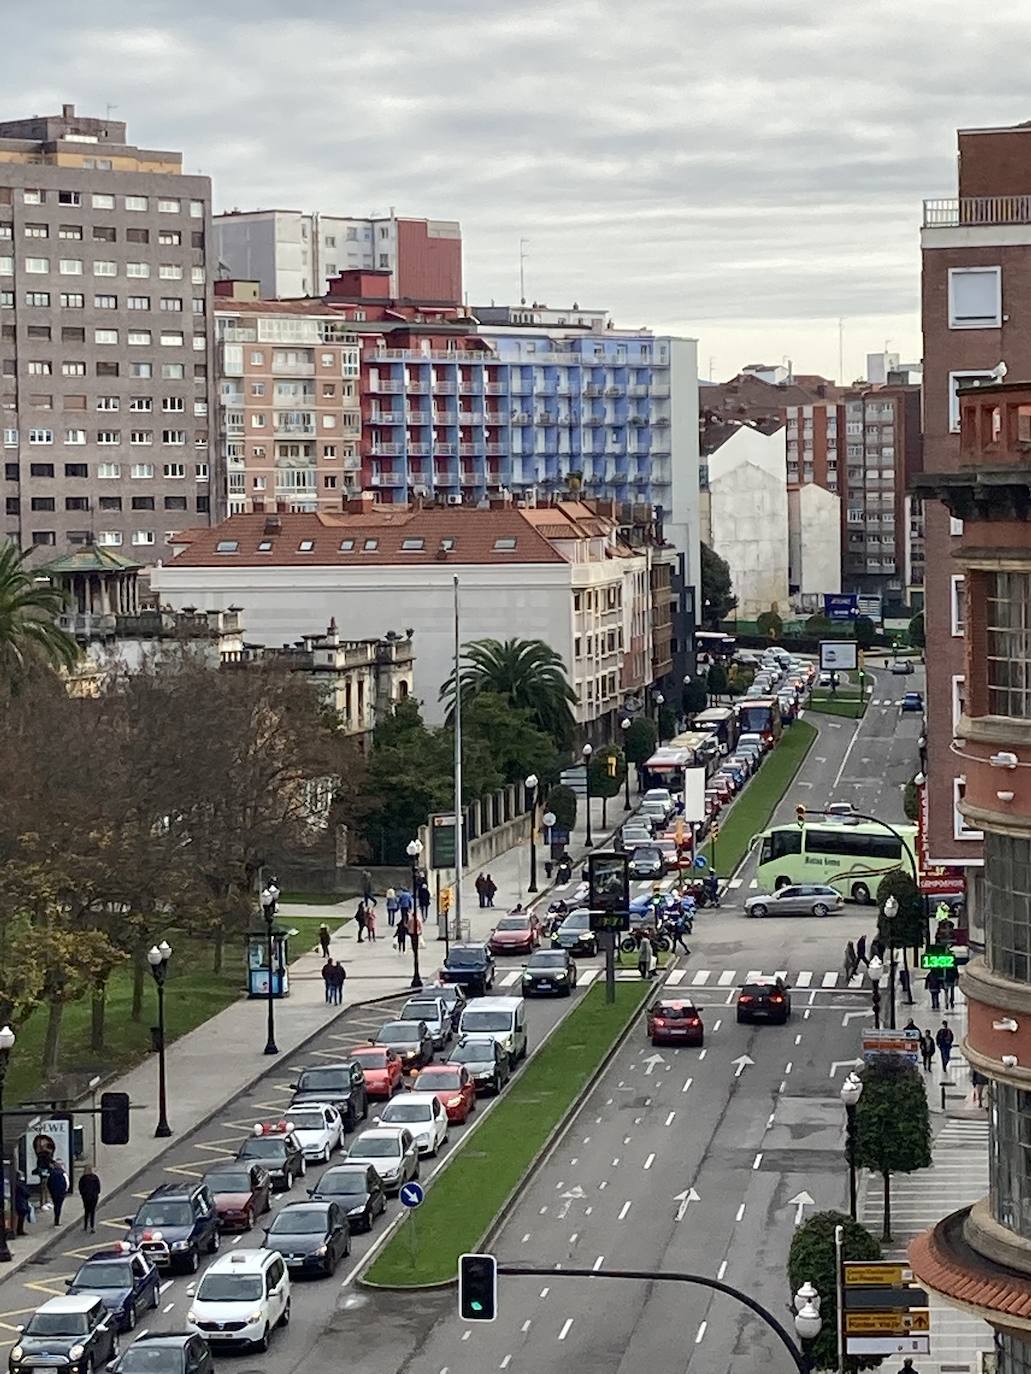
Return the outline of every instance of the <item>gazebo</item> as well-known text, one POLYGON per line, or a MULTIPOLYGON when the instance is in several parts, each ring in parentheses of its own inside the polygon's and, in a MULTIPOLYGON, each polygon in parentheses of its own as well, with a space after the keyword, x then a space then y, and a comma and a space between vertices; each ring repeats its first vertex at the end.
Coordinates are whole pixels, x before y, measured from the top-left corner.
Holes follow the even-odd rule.
POLYGON ((37 575, 48 578, 66 597, 68 617, 110 617, 112 631, 114 627, 114 617, 139 614, 138 576, 143 566, 116 550, 88 545, 34 569, 37 575))

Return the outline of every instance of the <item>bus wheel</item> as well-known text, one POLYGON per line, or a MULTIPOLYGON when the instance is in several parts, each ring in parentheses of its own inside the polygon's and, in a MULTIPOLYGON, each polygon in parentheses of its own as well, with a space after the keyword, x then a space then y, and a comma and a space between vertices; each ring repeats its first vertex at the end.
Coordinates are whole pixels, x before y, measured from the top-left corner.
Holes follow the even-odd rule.
POLYGON ((780 876, 775 879, 774 885, 774 889, 778 891, 791 884, 791 878, 784 876, 780 876))
POLYGON ((852 898, 856 903, 865 904, 871 903, 871 895, 869 887, 863 883, 858 883, 852 886, 851 893, 852 898))

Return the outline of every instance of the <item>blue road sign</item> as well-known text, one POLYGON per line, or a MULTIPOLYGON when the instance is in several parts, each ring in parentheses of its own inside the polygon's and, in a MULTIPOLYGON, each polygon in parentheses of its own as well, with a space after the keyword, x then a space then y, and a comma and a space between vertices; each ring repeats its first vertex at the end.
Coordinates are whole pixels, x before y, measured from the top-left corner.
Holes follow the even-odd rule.
POLYGON ((697 869, 703 869, 707 867, 707 860, 701 855, 696 855, 693 861, 693 866, 697 869))
POLYGON ((416 1208, 423 1203, 425 1196, 424 1188, 418 1182, 409 1182, 402 1187, 399 1194, 399 1200, 404 1207, 412 1209, 416 1208))
POLYGON ((824 616, 833 621, 846 621, 855 619, 859 613, 858 594, 824 594, 824 616))

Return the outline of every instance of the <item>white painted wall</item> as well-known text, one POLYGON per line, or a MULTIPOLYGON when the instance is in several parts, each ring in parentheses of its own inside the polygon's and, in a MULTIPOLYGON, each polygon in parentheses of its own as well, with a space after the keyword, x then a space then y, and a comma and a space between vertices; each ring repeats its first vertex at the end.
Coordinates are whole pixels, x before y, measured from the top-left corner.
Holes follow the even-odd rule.
POLYGON ((700 516, 697 341, 689 338, 669 338, 655 340, 669 345, 670 365, 671 506, 666 523, 666 536, 685 557, 687 580, 696 590, 696 602, 700 602, 701 568, 700 542, 701 538, 700 516))
POLYGON ((451 671, 453 654, 453 575, 459 576, 462 642, 484 638, 541 638, 558 652, 573 683, 573 618, 570 565, 560 564, 488 566, 422 565, 416 568, 305 567, 301 568, 188 567, 175 563, 154 568, 150 583, 162 602, 174 607, 193 606, 205 610, 241 606, 247 642, 276 645, 291 644, 306 633, 323 634, 330 619, 335 617, 341 639, 381 636, 387 629, 415 629, 415 695, 421 700, 427 723, 441 723, 445 714, 437 693, 451 671))
POLYGON ((841 525, 840 498, 815 483, 808 483, 789 494, 789 515, 792 548, 791 581, 798 584, 800 595, 814 595, 841 592, 841 525))
POLYGON ((741 428, 709 458, 711 546, 728 562, 738 603, 737 616, 743 619, 755 619, 758 614, 773 607, 783 614, 789 606, 789 530, 784 441, 782 433, 767 436, 749 428, 741 428))
POLYGON ((234 278, 259 281, 263 298, 305 295, 308 289, 302 254, 301 224, 304 217, 297 211, 266 211, 224 218, 216 217, 213 221, 217 258, 234 278))

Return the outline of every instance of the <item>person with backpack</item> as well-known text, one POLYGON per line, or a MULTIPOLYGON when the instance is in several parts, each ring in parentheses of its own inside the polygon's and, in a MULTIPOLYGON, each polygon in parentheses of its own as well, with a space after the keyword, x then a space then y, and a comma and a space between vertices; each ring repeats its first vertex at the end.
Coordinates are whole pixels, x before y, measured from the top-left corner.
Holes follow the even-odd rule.
POLYGON ((364 939, 366 920, 366 902, 364 897, 359 899, 355 913, 355 919, 357 930, 357 942, 362 943, 364 939))

